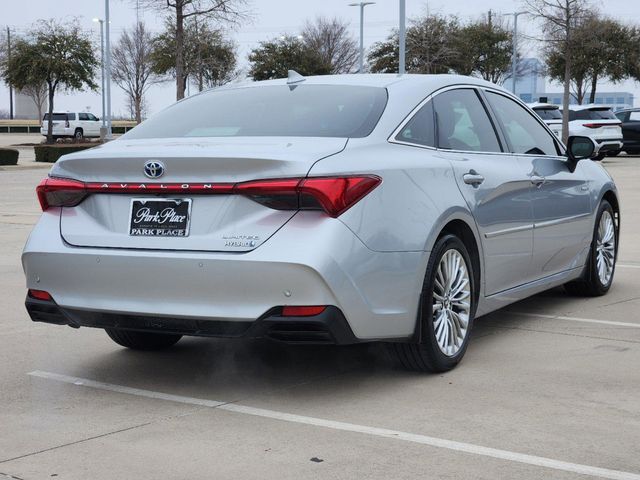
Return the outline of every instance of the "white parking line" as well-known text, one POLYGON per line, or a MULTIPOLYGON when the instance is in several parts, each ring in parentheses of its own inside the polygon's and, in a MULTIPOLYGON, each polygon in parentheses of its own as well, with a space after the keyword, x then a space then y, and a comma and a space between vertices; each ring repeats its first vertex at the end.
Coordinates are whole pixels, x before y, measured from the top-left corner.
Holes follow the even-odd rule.
POLYGON ((629 268, 640 269, 640 265, 628 264, 616 264, 616 267, 629 268))
POLYGON ((304 416, 228 403, 182 396, 166 394, 159 392, 128 387, 43 371, 33 371, 28 374, 37 377, 98 389, 194 405, 208 406, 216 409, 299 424, 316 426, 336 430, 352 432, 415 443, 461 452, 547 468, 574 473, 615 480, 640 480, 640 474, 614 470, 563 461, 472 444, 399 431, 304 416))
POLYGON ((602 324, 606 325, 615 326, 635 328, 640 328, 640 323, 635 323, 601 320, 585 318, 574 317, 554 315, 530 313, 523 312, 509 311, 504 312, 509 313, 517 315, 539 318, 548 319, 570 321, 588 323, 602 324))

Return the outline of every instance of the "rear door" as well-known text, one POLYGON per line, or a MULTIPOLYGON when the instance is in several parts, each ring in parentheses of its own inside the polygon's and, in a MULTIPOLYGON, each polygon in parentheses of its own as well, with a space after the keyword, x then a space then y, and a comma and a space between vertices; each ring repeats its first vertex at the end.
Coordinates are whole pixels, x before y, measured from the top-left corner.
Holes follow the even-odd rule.
POLYGON ((532 226, 533 222, 530 194, 530 179, 525 165, 516 157, 504 152, 500 138, 478 92, 472 88, 458 88, 445 91, 435 96, 433 100, 435 109, 437 146, 442 155, 451 161, 459 188, 474 216, 482 241, 485 260, 485 294, 491 295, 526 283, 530 277, 530 267, 533 244, 532 226))
POLYGON ((584 251, 590 242, 592 225, 589 182, 583 170, 578 166, 573 172, 570 168, 566 157, 560 155, 561 151, 557 142, 536 117, 522 106, 507 96, 491 91, 486 91, 485 95, 504 133, 509 149, 527 168, 532 198, 534 223, 532 268, 536 278, 542 278, 572 268, 580 267, 584 251))

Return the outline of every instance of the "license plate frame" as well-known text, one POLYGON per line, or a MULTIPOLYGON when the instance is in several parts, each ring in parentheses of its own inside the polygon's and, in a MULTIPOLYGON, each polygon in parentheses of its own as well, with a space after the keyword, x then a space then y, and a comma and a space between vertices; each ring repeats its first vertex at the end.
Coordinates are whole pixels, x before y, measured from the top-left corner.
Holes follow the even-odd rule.
POLYGON ((184 238, 189 236, 191 220, 192 199, 188 198, 132 198, 130 202, 128 228, 129 237, 157 237, 184 238), (140 213, 144 208, 148 208, 147 212, 140 213))

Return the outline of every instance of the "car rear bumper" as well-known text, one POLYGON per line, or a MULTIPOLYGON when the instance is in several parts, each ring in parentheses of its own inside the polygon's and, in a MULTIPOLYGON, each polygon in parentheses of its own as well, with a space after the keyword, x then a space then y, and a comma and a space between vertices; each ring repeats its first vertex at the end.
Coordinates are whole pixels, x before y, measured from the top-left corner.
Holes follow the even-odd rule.
POLYGON ((199 335, 198 321, 213 327, 213 322, 238 322, 247 327, 270 316, 275 308, 286 305, 325 305, 334 307, 342 313, 354 337, 359 340, 407 338, 414 333, 419 294, 428 256, 427 252, 375 252, 370 250, 339 220, 328 218, 316 212, 299 212, 267 242, 255 250, 247 253, 192 252, 169 250, 142 250, 72 247, 59 238, 59 209, 51 209, 43 213, 25 247, 22 259, 28 288, 48 291, 61 311, 57 318, 66 325, 71 317, 79 325, 95 323, 95 318, 112 321, 128 317, 132 322, 161 320, 168 325, 185 324, 184 333, 199 335))
POLYGON ((308 317, 300 317, 284 316, 282 307, 273 308, 254 321, 226 321, 188 317, 169 317, 154 315, 139 315, 77 309, 60 307, 54 302, 27 297, 25 304, 32 321, 61 325, 67 325, 75 328, 88 327, 196 336, 236 338, 240 337, 251 338, 265 337, 288 343, 327 344, 347 345, 362 342, 354 334, 343 314, 337 307, 329 306, 322 313, 308 317))

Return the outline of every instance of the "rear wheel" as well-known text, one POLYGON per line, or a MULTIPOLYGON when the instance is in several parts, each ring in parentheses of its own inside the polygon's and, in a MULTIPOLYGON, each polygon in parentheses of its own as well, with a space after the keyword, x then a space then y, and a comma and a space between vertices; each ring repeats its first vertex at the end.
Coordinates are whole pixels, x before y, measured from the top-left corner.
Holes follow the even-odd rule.
POLYGON ((180 340, 182 335, 156 333, 148 332, 142 332, 114 329, 105 329, 106 333, 115 343, 128 348, 136 350, 161 350, 172 346, 180 340))
POLYGON ((600 161, 604 159, 606 155, 606 153, 601 153, 591 159, 595 161, 600 161))
POLYGON ((618 156, 621 152, 621 150, 613 150, 615 151, 610 151, 606 153, 606 156, 613 157, 614 157, 618 156))
POLYGON ((81 128, 77 128, 74 133, 74 138, 77 140, 81 140, 84 138, 84 134, 82 129, 81 128))
POLYGON ((429 261, 422 294, 419 317, 421 336, 419 343, 389 343, 390 351, 406 369, 427 372, 443 372, 452 369, 460 362, 467 348, 475 311, 475 285, 471 261, 464 243, 456 236, 447 234, 437 241, 429 261))
POLYGON ((565 288, 569 294, 588 296, 600 296, 607 293, 612 284, 617 253, 617 238, 618 234, 614 212, 609 202, 603 200, 600 205, 593 235, 592 244, 584 279, 566 284, 565 288))

